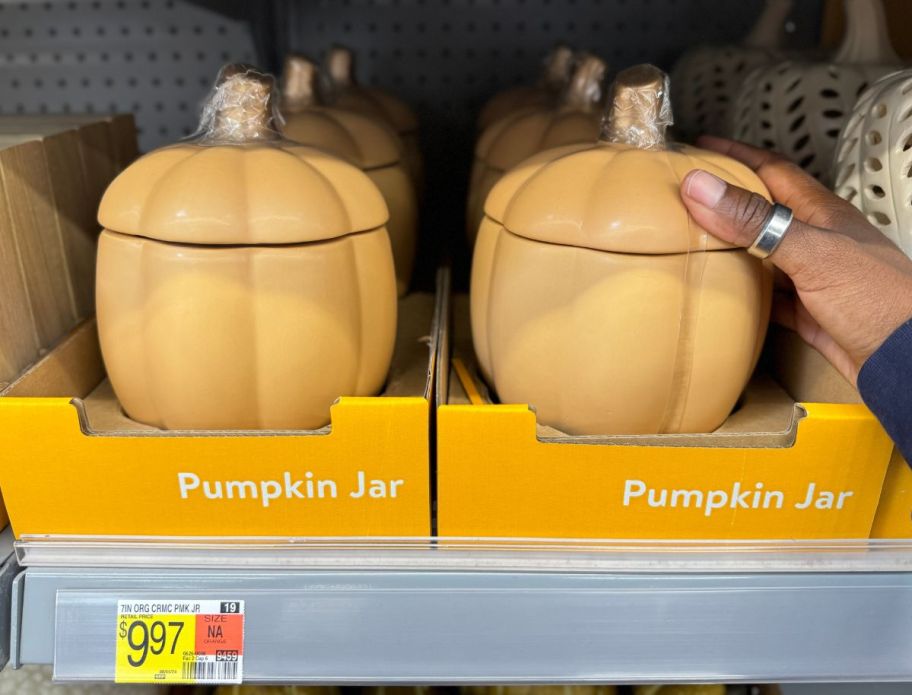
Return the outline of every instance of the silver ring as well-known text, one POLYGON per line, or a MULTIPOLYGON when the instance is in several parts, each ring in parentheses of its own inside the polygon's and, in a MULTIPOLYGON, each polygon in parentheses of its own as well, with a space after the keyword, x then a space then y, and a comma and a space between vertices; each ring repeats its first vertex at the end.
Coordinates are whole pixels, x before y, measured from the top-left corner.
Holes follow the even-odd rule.
POLYGON ((773 205, 772 210, 763 227, 747 251, 754 256, 761 259, 769 257, 779 246, 788 230, 793 219, 793 211, 786 206, 777 203, 773 205))

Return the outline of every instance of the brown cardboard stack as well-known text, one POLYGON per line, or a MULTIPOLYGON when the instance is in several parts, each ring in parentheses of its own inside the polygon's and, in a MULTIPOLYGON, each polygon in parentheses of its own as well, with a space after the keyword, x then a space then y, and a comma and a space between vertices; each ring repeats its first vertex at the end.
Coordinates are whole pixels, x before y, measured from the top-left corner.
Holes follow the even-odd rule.
POLYGON ((111 179, 138 154, 132 116, 101 117, 64 115, 0 118, 0 298, 0 390, 32 363, 80 321, 93 313, 95 246, 99 229, 95 217, 100 198, 111 179))

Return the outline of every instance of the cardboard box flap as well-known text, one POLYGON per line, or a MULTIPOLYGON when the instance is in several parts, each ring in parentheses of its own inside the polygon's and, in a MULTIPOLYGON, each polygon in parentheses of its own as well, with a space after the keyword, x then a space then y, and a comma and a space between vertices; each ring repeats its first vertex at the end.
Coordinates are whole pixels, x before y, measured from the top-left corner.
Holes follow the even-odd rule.
POLYGON ((95 218, 98 199, 115 172, 112 128, 116 125, 120 145, 126 154, 136 140, 131 118, 115 117, 56 117, 0 117, 0 297, 0 391, 6 387, 65 335, 93 312, 95 246, 98 230, 95 218))

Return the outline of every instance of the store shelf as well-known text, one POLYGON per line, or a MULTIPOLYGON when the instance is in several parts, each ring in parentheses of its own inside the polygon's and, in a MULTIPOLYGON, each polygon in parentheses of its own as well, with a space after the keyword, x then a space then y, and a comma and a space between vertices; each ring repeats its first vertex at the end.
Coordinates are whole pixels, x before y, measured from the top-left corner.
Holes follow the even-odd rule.
POLYGON ((6 665, 10 658, 10 629, 12 612, 11 605, 11 588, 14 577, 21 571, 13 553, 13 536, 11 528, 7 526, 0 534, 0 670, 6 665))
MULTIPOLYGON (((278 552, 267 544, 231 558, 231 548, 220 549, 221 569, 161 569, 163 555, 146 544, 144 563, 134 554, 131 567, 102 567, 116 562, 112 552, 80 550, 80 561, 96 567, 29 567, 14 580, 14 663, 53 663, 56 678, 67 681, 103 681, 113 679, 116 602, 119 598, 246 600, 245 677, 248 681, 294 683, 390 683, 710 681, 741 682, 912 680, 912 572, 862 570, 862 563, 887 568, 877 554, 908 555, 900 546, 842 553, 845 571, 815 571, 809 558, 829 553, 793 547, 792 553, 770 552, 768 556, 806 558, 786 571, 720 571, 720 566, 737 567, 738 550, 702 550, 724 564, 697 569, 682 559, 689 551, 651 548, 653 571, 623 563, 616 549, 484 547, 473 550, 463 541, 458 550, 429 546, 361 548, 326 542, 278 552), (593 558, 617 561, 614 570, 599 569, 593 558)), ((218 544, 193 549, 199 562, 218 544)))

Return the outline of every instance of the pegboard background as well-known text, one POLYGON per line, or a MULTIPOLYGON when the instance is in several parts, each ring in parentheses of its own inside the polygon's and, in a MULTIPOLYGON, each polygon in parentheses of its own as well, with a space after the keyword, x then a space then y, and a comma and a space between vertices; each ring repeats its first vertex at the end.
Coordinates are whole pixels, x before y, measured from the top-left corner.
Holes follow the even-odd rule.
MULTIPOLYGON (((693 44, 734 42, 747 33, 763 5, 763 0, 320 0, 278 0, 276 43, 318 58, 335 42, 355 48, 360 60, 357 66, 359 78, 366 83, 390 88, 416 105, 420 113, 433 123, 443 119, 458 127, 471 122, 484 99, 502 87, 535 80, 543 54, 559 41, 604 57, 613 71, 641 62, 651 62, 668 69, 683 49, 693 44)), ((823 3, 819 0, 797 0, 790 25, 792 43, 804 47, 817 44, 823 3)))
MULTIPOLYGON (((485 99, 504 87, 536 80, 543 56, 557 41, 604 56, 613 72, 636 63, 652 62, 668 70, 683 50, 694 44, 735 42, 747 33, 762 8, 763 0, 317 0, 278 0, 275 6, 276 24, 271 61, 278 61, 286 48, 319 58, 336 42, 356 50, 356 71, 359 81, 392 90, 416 106, 422 126, 422 148, 428 161, 426 213, 419 257, 426 258, 443 249, 455 265, 457 284, 464 284, 470 260, 462 231, 467 179, 475 135, 474 120, 485 99)), ((795 47, 810 48, 818 44, 823 0, 796 0, 790 23, 790 41, 795 47)), ((426 266, 421 283, 427 287, 433 280, 426 266)))
POLYGON ((248 24, 178 0, 95 0, 75 1, 0 3, 0 114, 133 112, 136 116, 143 150, 181 138, 195 129, 199 106, 221 64, 234 60, 255 61, 254 45, 248 24))
MULTIPOLYGON (((0 114, 131 111, 137 116, 142 150, 169 143, 195 130, 199 106, 220 66, 229 61, 255 62, 272 71, 279 71, 284 52, 292 49, 319 58, 336 42, 355 49, 357 77, 363 82, 392 90, 413 104, 419 113, 427 176, 417 286, 432 288, 436 258, 453 258, 457 278, 465 278, 469 258, 462 234, 465 191, 475 135, 474 118, 484 99, 503 87, 536 79, 543 54, 559 41, 603 55, 614 71, 645 60, 669 69, 680 52, 693 44, 734 42, 748 32, 764 0, 192 0, 63 0, 11 3, 0 0, 0 114)), ((789 39, 795 47, 806 48, 817 45, 823 0, 796 0, 789 39)))

